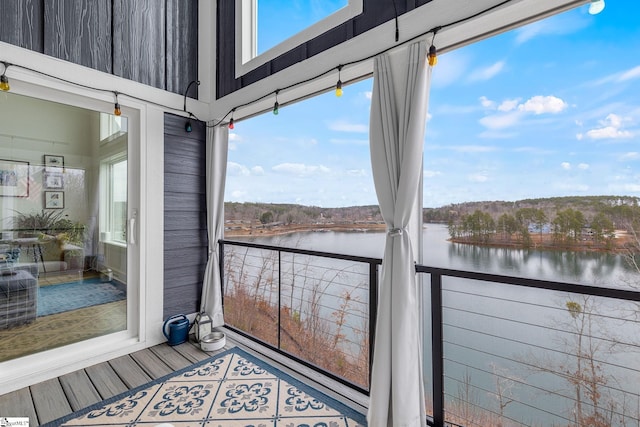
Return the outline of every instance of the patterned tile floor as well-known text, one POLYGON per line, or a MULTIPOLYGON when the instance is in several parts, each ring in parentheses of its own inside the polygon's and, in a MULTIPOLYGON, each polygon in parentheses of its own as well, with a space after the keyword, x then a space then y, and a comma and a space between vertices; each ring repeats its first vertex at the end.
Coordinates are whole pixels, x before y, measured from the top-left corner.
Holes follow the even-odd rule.
POLYGON ((286 374, 257 359, 240 349, 234 348, 218 357, 190 367, 132 391, 82 411, 61 424, 55 421, 50 425, 79 426, 139 426, 169 423, 174 426, 328 426, 334 427, 349 426, 361 426, 366 424, 365 417, 342 404, 294 379, 286 374))

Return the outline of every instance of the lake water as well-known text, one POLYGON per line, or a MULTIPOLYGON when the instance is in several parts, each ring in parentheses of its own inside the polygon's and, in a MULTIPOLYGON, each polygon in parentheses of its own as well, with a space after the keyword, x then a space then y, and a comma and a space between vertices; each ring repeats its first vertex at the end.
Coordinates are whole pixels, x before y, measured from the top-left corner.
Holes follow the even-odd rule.
MULTIPOLYGON (((621 402, 640 401, 640 361, 638 357, 638 332, 640 324, 637 320, 638 306, 629 303, 571 295, 555 292, 445 277, 443 298, 444 314, 445 383, 448 403, 460 400, 474 401, 498 414, 497 392, 501 391, 505 425, 566 425, 571 423, 576 388, 566 373, 593 360, 600 369, 601 405, 615 403, 614 416, 628 422, 629 411, 621 402), (577 345, 590 348, 590 356, 577 358, 577 345), (568 311, 568 302, 578 303, 579 312, 568 311)), ((446 225, 428 224, 423 231, 423 265, 598 286, 627 288, 640 283, 640 275, 629 267, 622 256, 604 253, 495 248, 451 243, 447 241, 449 235, 446 225)), ((264 244, 378 258, 382 257, 385 234, 375 232, 353 233, 327 232, 308 232, 289 235, 251 239, 264 244)), ((428 315, 424 322, 425 336, 425 370, 427 392, 429 388, 430 325, 428 315)), ((470 405, 449 403, 448 411, 469 411, 470 405)), ((429 292, 424 292, 424 307, 430 307, 429 292)), ((632 419, 637 421, 638 415, 635 409, 632 419)))

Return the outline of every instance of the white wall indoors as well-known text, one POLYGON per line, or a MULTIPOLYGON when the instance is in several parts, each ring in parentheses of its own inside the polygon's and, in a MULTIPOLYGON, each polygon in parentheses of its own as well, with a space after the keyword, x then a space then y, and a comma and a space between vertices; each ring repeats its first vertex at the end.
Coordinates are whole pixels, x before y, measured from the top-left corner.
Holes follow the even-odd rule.
POLYGON ((88 224, 91 213, 89 209, 93 204, 91 198, 91 185, 95 178, 91 172, 95 170, 91 162, 94 147, 98 144, 99 113, 84 109, 4 92, 0 97, 0 159, 23 161, 29 162, 29 196, 24 198, 20 197, 0 197, 0 214, 2 218, 0 229, 16 228, 12 220, 16 213, 37 213, 44 209, 43 155, 63 156, 65 165, 64 200, 64 207, 61 211, 70 220, 84 224, 88 224))

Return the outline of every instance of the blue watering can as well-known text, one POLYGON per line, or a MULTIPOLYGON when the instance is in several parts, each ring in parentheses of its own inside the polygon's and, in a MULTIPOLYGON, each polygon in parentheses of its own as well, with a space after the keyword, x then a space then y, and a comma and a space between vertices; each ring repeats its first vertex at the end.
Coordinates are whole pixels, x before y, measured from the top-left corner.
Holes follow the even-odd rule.
POLYGON ((188 338, 188 333, 190 328, 190 324, 188 318, 183 314, 170 316, 164 323, 163 328, 163 332, 168 341, 168 344, 171 346, 177 345, 186 342, 188 338), (169 331, 167 334, 167 327, 168 326, 169 331))

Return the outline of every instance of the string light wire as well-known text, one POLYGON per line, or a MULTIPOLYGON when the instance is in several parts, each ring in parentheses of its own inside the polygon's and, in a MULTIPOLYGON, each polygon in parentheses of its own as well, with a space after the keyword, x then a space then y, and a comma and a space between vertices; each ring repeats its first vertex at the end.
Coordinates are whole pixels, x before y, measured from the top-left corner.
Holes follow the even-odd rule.
MULTIPOLYGON (((397 48, 396 44, 366 57, 350 61, 331 68, 305 79, 274 90, 250 101, 237 105, 231 109, 220 119, 207 121, 206 127, 215 127, 225 122, 230 115, 237 110, 244 108, 257 103, 284 91, 306 84, 319 79, 337 70, 371 60, 377 56, 388 52, 397 48)), ((46 77, 79 87, 99 92, 110 93, 116 96, 124 96, 128 98, 160 107, 169 110, 184 113, 188 113, 188 118, 201 121, 197 116, 188 111, 150 100, 128 93, 104 88, 96 87, 77 82, 26 66, 5 61, 0 61, 5 66, 5 71, 11 66, 45 76, 46 77)), ((471 20, 501 7, 513 1, 514 0, 504 0, 496 4, 471 15, 443 25, 434 27, 415 36, 405 41, 404 43, 409 43, 425 36, 430 33, 434 35, 441 30, 471 20)), ((324 92, 331 88, 327 88, 315 93, 324 92)), ((359 80, 366 77, 365 75, 353 80, 359 80)), ((261 114, 264 111, 253 114, 261 114)), ((280 107, 285 104, 279 104, 280 107)))

